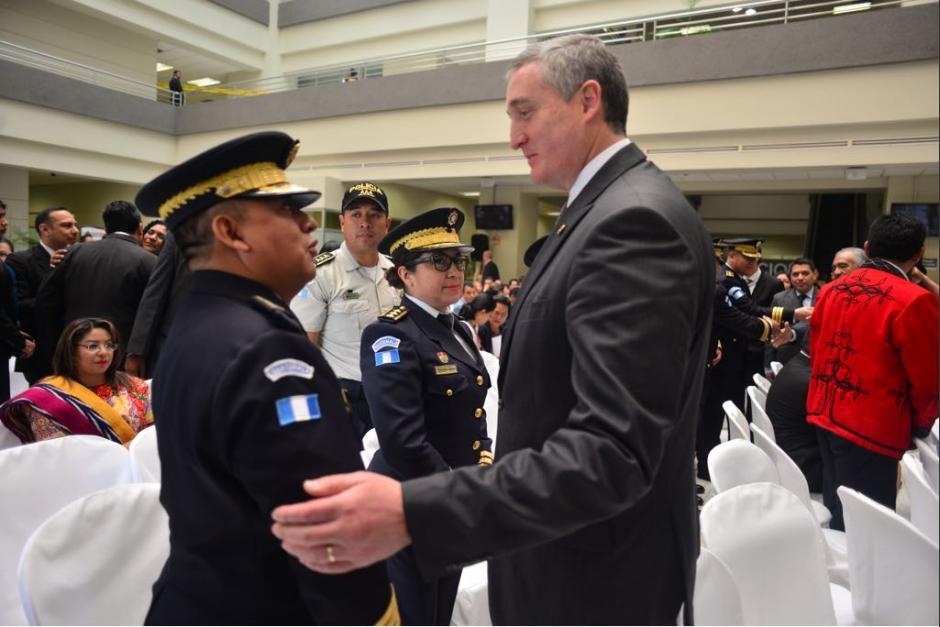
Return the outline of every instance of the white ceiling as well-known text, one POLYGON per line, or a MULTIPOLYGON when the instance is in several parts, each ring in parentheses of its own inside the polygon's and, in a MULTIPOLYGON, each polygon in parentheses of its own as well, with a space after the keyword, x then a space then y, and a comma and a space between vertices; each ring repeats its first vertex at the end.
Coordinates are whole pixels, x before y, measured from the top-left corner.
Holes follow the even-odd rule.
MULTIPOLYGON (((193 80, 205 77, 210 77, 224 82, 227 74, 243 69, 233 63, 215 59, 178 45, 160 41, 157 45, 156 61, 169 65, 181 71, 183 81, 193 80)), ((158 74, 158 81, 168 81, 172 73, 171 69, 158 74)))

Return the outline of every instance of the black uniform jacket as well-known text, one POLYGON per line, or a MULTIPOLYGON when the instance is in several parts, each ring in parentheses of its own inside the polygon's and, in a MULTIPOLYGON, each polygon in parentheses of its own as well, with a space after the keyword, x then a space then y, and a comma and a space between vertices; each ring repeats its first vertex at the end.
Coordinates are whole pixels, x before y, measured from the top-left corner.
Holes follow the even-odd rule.
POLYGON ((734 306, 723 281, 716 284, 714 300, 714 313, 711 344, 712 350, 712 359, 720 342, 722 353, 722 363, 738 362, 743 365, 747 348, 746 340, 753 340, 763 342, 768 342, 771 335, 771 325, 761 317, 746 313, 743 309, 734 306))
POLYGON ((358 446, 335 375, 284 303, 269 288, 221 271, 194 272, 192 292, 181 305, 157 365, 153 386, 153 404, 162 469, 161 501, 170 516, 170 555, 155 586, 148 624, 374 624, 386 612, 391 596, 383 563, 342 576, 316 574, 285 553, 271 532, 271 511, 278 505, 307 499, 301 483, 308 478, 363 469, 358 446))
POLYGON ((472 356, 461 346, 447 326, 430 315, 409 298, 404 296, 400 305, 364 329, 360 346, 362 381, 380 444, 369 469, 400 480, 419 477, 461 466, 492 463, 491 442, 487 435, 484 402, 490 384, 488 374, 467 327, 458 321, 455 326, 473 352, 472 356))
POLYGON ((126 347, 139 303, 157 260, 156 256, 143 249, 133 236, 112 232, 99 241, 88 242, 74 246, 44 281, 36 297, 36 313, 43 363, 50 363, 56 344, 65 325, 78 318, 91 317, 105 318, 114 323, 120 335, 122 345, 126 347))
POLYGON ((723 284, 732 303, 738 308, 750 315, 759 317, 764 316, 770 317, 778 322, 794 322, 794 309, 780 306, 761 306, 748 290, 747 282, 739 275, 728 267, 723 266, 724 276, 723 284))
POLYGON ((673 624, 684 601, 690 611, 698 541, 693 463, 695 432, 711 323, 715 276, 711 242, 701 221, 672 182, 631 143, 605 164, 560 216, 526 277, 503 340, 499 386, 502 395, 496 463, 488 468, 465 468, 403 483, 405 514, 417 560, 427 577, 458 564, 489 558, 490 612, 495 624, 673 624))

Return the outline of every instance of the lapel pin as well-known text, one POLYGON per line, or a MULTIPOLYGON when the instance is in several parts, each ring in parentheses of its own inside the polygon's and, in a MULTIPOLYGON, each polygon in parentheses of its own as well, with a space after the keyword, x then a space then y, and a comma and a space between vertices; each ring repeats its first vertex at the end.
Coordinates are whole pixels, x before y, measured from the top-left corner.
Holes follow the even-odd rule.
POLYGON ((560 236, 564 231, 566 228, 566 224, 562 223, 558 228, 556 234, 560 236))

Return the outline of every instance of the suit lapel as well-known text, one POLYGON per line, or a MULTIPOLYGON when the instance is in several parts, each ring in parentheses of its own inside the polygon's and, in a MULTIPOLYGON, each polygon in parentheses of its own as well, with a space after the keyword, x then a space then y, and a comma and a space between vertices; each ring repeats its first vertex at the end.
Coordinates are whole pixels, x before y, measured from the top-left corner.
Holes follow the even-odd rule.
POLYGON ((402 300, 419 329, 430 339, 441 347, 444 352, 475 370, 480 370, 475 356, 471 357, 445 325, 426 312, 409 298, 403 298, 402 300))
MULTIPOLYGON (((558 251, 604 190, 625 172, 645 160, 645 155, 633 142, 614 155, 591 179, 572 204, 563 210, 534 261, 523 282, 523 286, 513 311, 514 315, 524 307, 526 298, 540 278, 558 251)), ((508 357, 516 324, 511 324, 504 335, 501 357, 508 357)), ((509 359, 503 359, 504 363, 509 359)))

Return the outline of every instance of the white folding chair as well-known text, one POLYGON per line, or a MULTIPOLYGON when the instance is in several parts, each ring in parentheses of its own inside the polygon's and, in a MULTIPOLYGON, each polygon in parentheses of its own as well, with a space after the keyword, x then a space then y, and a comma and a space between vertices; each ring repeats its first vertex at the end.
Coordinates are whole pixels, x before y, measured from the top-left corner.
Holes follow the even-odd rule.
POLYGON ((490 615, 488 597, 488 579, 487 562, 483 561, 463 568, 453 611, 450 624, 459 627, 474 625, 488 626, 493 624, 490 615))
POLYGON ((131 464, 132 475, 135 482, 148 482, 161 483, 161 465, 158 453, 156 431, 156 426, 151 426, 139 432, 131 442, 128 448, 131 464))
POLYGON ((904 454, 901 461, 902 479, 907 488, 910 499, 911 523, 935 543, 940 543, 940 501, 936 492, 931 489, 923 468, 917 455, 914 451, 909 451, 904 454))
POLYGON ((376 430, 373 428, 368 431, 363 437, 362 441, 363 449, 360 453, 364 467, 368 468, 370 462, 374 455, 379 450, 380 445, 376 430))
POLYGON ((817 523, 797 497, 781 486, 770 483, 755 483, 736 487, 718 494, 705 504, 700 515, 702 545, 717 556, 727 567, 739 587, 744 624, 758 625, 801 624, 833 625, 835 621, 831 590, 826 571, 824 539, 817 523))
POLYGON ((485 351, 480 352, 490 380, 491 386, 487 391, 483 406, 486 413, 487 432, 488 436, 492 441, 492 450, 495 451, 498 425, 499 393, 497 381, 498 381, 500 365, 498 358, 485 351))
POLYGON ((754 373, 753 378, 754 383, 764 394, 764 395, 768 394, 771 386, 771 381, 759 373, 754 373))
POLYGON ((938 546, 912 525, 894 512, 860 493, 841 485, 837 491, 842 504, 846 530, 853 614, 860 625, 937 625, 940 618, 937 593, 940 558, 938 546))
POLYGON ((741 439, 734 439, 720 444, 711 450, 707 459, 709 473, 715 492, 722 492, 737 486, 752 483, 767 482, 779 484, 779 475, 773 462, 765 452, 751 442, 741 439))
POLYGON ((784 364, 778 361, 771 361, 770 364, 771 370, 775 377, 777 376, 784 366, 784 364))
POLYGON ((775 441, 775 435, 772 423, 765 409, 766 397, 754 386, 748 386, 746 390, 750 401, 752 424, 757 426, 763 430, 768 437, 775 441))
POLYGON ((727 400, 722 405, 724 411, 729 421, 729 439, 742 439, 750 441, 750 430, 745 416, 733 401, 727 400))
POLYGON ((138 483, 108 488, 74 501, 53 515, 32 534, 23 550, 18 569, 18 589, 25 613, 31 625, 53 625, 66 624, 85 625, 142 625, 152 600, 152 588, 169 554, 169 530, 167 514, 159 502, 160 485, 152 483, 138 483))
POLYGON ((8 366, 9 368, 10 394, 11 398, 27 390, 30 386, 23 373, 15 371, 14 367, 16 358, 14 357, 10 357, 8 366))
POLYGON ((807 481, 801 470, 779 445, 756 424, 752 422, 751 431, 754 437, 754 443, 762 449, 771 459, 774 463, 778 472, 781 485, 795 494, 813 514, 821 526, 827 525, 832 516, 829 510, 821 503, 812 499, 809 490, 807 481))
POLYGON ((107 487, 130 483, 132 479, 128 452, 123 446, 97 436, 67 436, 0 451, 0 528, 0 624, 24 624, 26 619, 16 592, 16 567, 23 545, 36 528, 51 515, 69 503, 88 494, 107 487))
POLYGON ((915 443, 919 454, 919 457, 925 471, 926 477, 930 483, 933 490, 936 493, 940 492, 940 460, 938 460, 938 455, 934 447, 925 439, 915 439, 915 443))
POLYGON ((729 569, 719 557, 707 549, 701 548, 697 563, 693 602, 695 623, 699 625, 745 625, 744 621, 741 598, 738 585, 729 569))
POLYGON ((928 439, 932 444, 939 454, 940 452, 940 417, 933 424, 928 439))
POLYGON ((20 446, 21 443, 18 437, 4 425, 0 423, 0 451, 13 447, 20 446))

